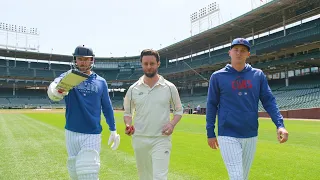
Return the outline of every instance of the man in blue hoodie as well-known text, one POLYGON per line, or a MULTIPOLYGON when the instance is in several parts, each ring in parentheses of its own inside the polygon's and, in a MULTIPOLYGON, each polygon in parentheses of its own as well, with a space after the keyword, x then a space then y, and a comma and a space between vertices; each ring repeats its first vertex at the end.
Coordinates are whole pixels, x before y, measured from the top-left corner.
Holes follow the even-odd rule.
POLYGON ((283 119, 267 81, 265 74, 259 69, 253 68, 245 62, 250 55, 250 43, 245 39, 241 38, 237 38, 233 40, 229 54, 231 58, 231 64, 227 64, 224 68, 217 71, 211 75, 208 91, 206 119, 206 125, 208 144, 212 149, 220 148, 222 157, 228 172, 230 180, 247 180, 249 175, 250 168, 254 158, 258 133, 258 105, 259 99, 270 116, 277 129, 277 135, 279 143, 285 143, 288 139, 288 133, 284 125, 283 119), (218 137, 216 137, 215 128, 216 116, 218 112, 218 137))
POLYGON ((62 89, 56 89, 57 85, 66 74, 65 72, 55 79, 50 85, 47 92, 49 97, 52 101, 59 101, 63 99, 65 100, 66 108, 66 114, 65 112, 66 122, 65 129, 66 143, 68 155, 67 165, 70 176, 72 180, 99 180, 98 176, 100 168, 100 160, 101 138, 102 127, 100 123, 101 119, 101 109, 109 126, 109 130, 111 131, 108 144, 112 144, 111 147, 114 151, 117 149, 120 143, 120 136, 116 130, 113 108, 110 99, 106 80, 92 71, 95 59, 92 49, 84 46, 77 46, 74 52, 72 64, 75 70, 88 75, 89 77, 84 81, 69 91, 62 89))

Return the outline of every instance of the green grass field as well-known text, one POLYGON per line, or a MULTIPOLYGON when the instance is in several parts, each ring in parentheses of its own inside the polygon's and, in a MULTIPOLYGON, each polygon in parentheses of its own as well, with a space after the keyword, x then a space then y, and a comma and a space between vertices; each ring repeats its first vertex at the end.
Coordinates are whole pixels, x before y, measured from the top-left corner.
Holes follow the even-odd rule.
MULTIPOLYGON (((26 113, 12 111, 12 113, 0 113, 0 180, 42 180, 46 179, 59 180, 64 180, 68 179, 66 164, 67 155, 65 147, 64 134, 64 113, 54 113, 48 112, 44 113, 30 112, 26 113)), ((283 144, 279 144, 276 139, 276 133, 275 128, 271 120, 267 119, 261 119, 260 123, 259 138, 255 158, 250 175, 250 179, 255 180, 317 180, 320 176, 320 121, 291 121, 287 120, 285 123, 290 134, 288 143, 283 144)), ((227 173, 219 151, 208 148, 205 129, 205 116, 200 115, 184 115, 183 118, 176 128, 173 137, 173 146, 169 172, 169 179, 174 180, 228 180, 227 173)), ((103 135, 103 141, 101 155, 101 163, 100 180, 138 180, 133 151, 131 145, 131 138, 125 135, 121 112, 116 112, 117 128, 121 136, 121 143, 118 151, 113 151, 108 147, 107 142, 109 134, 108 128, 104 120, 102 122, 104 128, 103 135)))

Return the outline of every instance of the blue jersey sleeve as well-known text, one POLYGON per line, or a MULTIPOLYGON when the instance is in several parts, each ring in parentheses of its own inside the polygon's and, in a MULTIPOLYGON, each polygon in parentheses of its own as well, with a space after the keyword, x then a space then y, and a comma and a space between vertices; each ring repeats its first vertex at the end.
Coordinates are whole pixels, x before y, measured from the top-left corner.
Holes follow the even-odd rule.
POLYGON ((259 98, 264 108, 270 116, 273 122, 276 126, 277 128, 284 127, 283 116, 282 116, 276 103, 276 100, 272 93, 272 92, 268 84, 265 74, 262 72, 261 71, 260 96, 259 98))
POLYGON ((108 86, 105 80, 103 83, 103 90, 101 102, 102 106, 102 111, 106 119, 106 121, 109 126, 109 130, 111 131, 115 131, 116 129, 114 115, 113 107, 110 99, 108 90, 108 86))
POLYGON ((206 120, 206 122, 207 138, 212 138, 216 137, 214 129, 215 129, 216 116, 220 98, 219 95, 219 91, 218 82, 215 76, 217 75, 213 74, 212 74, 210 79, 209 84, 207 100, 206 120))

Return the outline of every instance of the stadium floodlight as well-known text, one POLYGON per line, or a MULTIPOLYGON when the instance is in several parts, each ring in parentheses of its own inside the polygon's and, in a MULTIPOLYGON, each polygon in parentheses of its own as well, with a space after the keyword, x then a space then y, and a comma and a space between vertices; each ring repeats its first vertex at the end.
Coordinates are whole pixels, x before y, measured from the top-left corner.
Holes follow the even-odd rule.
POLYGON ((0 22, 0 30, 4 30, 5 31, 21 33, 26 34, 39 35, 39 33, 38 28, 28 28, 24 26, 11 24, 0 22))
POLYGON ((197 12, 195 12, 191 14, 190 17, 190 21, 193 22, 198 19, 198 15, 197 12))
POLYGON ((2 38, 0 38, 0 46, 6 47, 7 49, 10 48, 18 49, 31 50, 39 50, 39 41, 38 39, 40 34, 38 28, 33 27, 29 28, 25 26, 21 25, 10 24, 2 22, 0 22, 0 31, 4 32, 6 32, 1 34, 5 34, 6 37, 4 38, 6 42, 1 42, 2 38), (30 46, 31 42, 32 42, 34 41, 36 45, 30 46), (22 46, 19 42, 26 42, 22 46), (35 41, 33 40, 36 39, 35 41))
POLYGON ((209 29, 215 26, 220 24, 220 12, 219 5, 215 2, 214 2, 202 8, 197 12, 192 13, 190 16, 191 27, 190 31, 191 37, 194 33, 193 29, 195 25, 198 29, 199 34, 200 33, 204 30, 205 30, 209 29), (217 24, 214 24, 214 19, 217 18, 217 24))

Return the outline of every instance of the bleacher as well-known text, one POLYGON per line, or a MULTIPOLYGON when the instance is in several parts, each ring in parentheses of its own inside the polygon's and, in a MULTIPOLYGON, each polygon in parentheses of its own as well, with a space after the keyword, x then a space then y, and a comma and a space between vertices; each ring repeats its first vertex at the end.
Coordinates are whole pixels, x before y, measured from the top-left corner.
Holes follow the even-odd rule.
MULTIPOLYGON (((251 54, 255 54, 259 55, 265 53, 276 51, 282 48, 286 48, 290 47, 317 39, 320 39, 320 18, 302 24, 300 25, 289 28, 286 29, 286 36, 284 36, 284 30, 278 32, 255 39, 252 47, 251 54)), ((183 60, 184 62, 180 61, 168 64, 168 67, 165 67, 165 60, 162 64, 159 72, 163 74, 169 74, 173 72, 182 72, 190 69, 190 67, 194 68, 211 65, 215 64, 229 61, 228 51, 230 47, 226 47, 211 52, 209 57, 209 53, 205 53, 191 58, 186 58, 183 60), (185 62, 190 66, 185 65, 184 61, 185 62)), ((300 59, 296 58, 310 59, 308 54, 304 55, 279 59, 276 63, 282 62, 282 64, 287 64, 300 59)), ((269 66, 273 64, 266 63, 261 63, 265 66, 269 66)), ((313 55, 319 56, 319 52, 315 52, 313 55)), ((253 44, 252 39, 249 43, 253 44)), ((261 68, 260 66, 256 68, 261 68)))
MULTIPOLYGON (((70 69, 70 64, 58 64, 35 62, 27 62, 4 58, 0 57, 0 83, 8 87, 12 87, 14 83, 27 86, 35 86, 39 84, 44 86, 48 86, 50 81, 64 72, 70 69)), ((294 80, 299 77, 290 78, 289 86, 284 86, 284 80, 280 80, 282 83, 273 83, 278 81, 272 79, 270 86, 277 100, 279 106, 281 110, 316 107, 320 105, 320 81, 306 77, 302 80, 294 80)), ((283 30, 278 32, 260 37, 249 43, 253 44, 251 54, 255 55, 259 55, 270 52, 277 51, 282 48, 289 48, 293 46, 320 39, 320 18, 286 29, 286 36, 283 30)), ((164 76, 170 74, 187 71, 193 68, 205 67, 219 63, 225 63, 229 61, 228 51, 230 47, 224 47, 210 52, 187 58, 182 61, 171 63, 166 67, 166 57, 161 57, 161 65, 159 69, 159 73, 164 76)), ((63 107, 65 102, 52 102, 46 96, 45 91, 26 91, 26 94, 18 93, 12 96, 12 92, 1 89, 0 98, 0 105, 8 107, 11 106, 40 106, 63 107)), ((115 66, 111 66, 107 69, 92 69, 109 82, 123 80, 137 80, 143 73, 141 68, 131 66, 130 63, 122 62, 115 66)), ((308 59, 320 58, 320 49, 314 51, 299 53, 294 56, 290 55, 271 61, 265 60, 252 65, 257 68, 263 68, 271 66, 278 66, 308 59)), ((203 108, 206 108, 207 88, 195 88, 194 93, 191 97, 188 93, 181 93, 181 98, 184 105, 188 104, 192 107, 199 105, 203 108)), ((111 97, 114 107, 122 109, 122 98, 124 94, 118 95, 111 97)), ((196 80, 200 77, 191 75, 182 78, 178 76, 168 79, 174 83, 184 80, 196 80)), ((200 72, 203 77, 209 79, 212 72, 200 72)), ((260 102, 259 110, 264 111, 260 102)))
MULTIPOLYGON (((274 51, 282 48, 291 47, 294 45, 301 44, 308 41, 320 38, 320 18, 286 29, 286 36, 284 36, 284 30, 275 33, 260 37, 254 40, 254 43, 251 54, 261 54, 274 51)), ((23 76, 28 77, 35 77, 45 79, 51 79, 70 69, 70 64, 53 64, 33 62, 27 62, 4 59, 0 59, 0 76, 7 77, 5 76, 19 77, 23 76)), ((198 55, 191 58, 185 58, 183 63, 182 61, 175 63, 169 63, 167 68, 165 61, 166 61, 165 57, 161 57, 162 62, 158 72, 164 75, 185 71, 190 69, 190 67, 195 68, 221 63, 229 61, 228 51, 229 47, 218 49, 210 52, 210 57, 208 52, 203 54, 198 55), (185 61, 188 65, 184 64, 185 61)), ((141 69, 135 69, 132 71, 131 66, 124 66, 123 67, 130 71, 119 71, 119 67, 115 67, 114 69, 102 70, 101 69, 97 70, 101 76, 105 78, 109 81, 118 80, 129 80, 127 79, 136 80, 142 75, 141 69)), ((256 68, 261 68, 274 65, 285 64, 305 59, 309 59, 314 56, 320 56, 320 52, 315 52, 311 54, 304 54, 293 57, 285 57, 276 61, 266 62, 256 64, 256 68)), ((252 39, 249 43, 253 44, 252 39)))
MULTIPOLYGON (((320 85, 319 74, 313 74, 315 75, 310 75, 302 77, 293 77, 289 79, 290 85, 286 87, 283 79, 281 80, 283 84, 279 84, 279 79, 277 83, 272 83, 274 82, 269 83, 270 87, 272 90, 277 102, 279 109, 282 110, 305 109, 310 108, 319 107, 320 103, 320 85)), ((181 96, 182 103, 186 106, 189 104, 191 108, 195 108, 199 104, 202 108, 206 108, 207 96, 197 92, 191 96, 185 95, 185 94, 181 96)), ((259 102, 259 111, 265 112, 265 111, 260 101, 259 102)), ((205 90, 208 88, 202 88, 205 90)))
MULTIPOLYGON (((285 86, 284 79, 270 81, 269 84, 272 90, 275 97, 280 110, 286 110, 306 108, 319 107, 320 105, 320 74, 310 74, 312 75, 297 77, 293 77, 289 78, 289 86, 285 86)), ((26 106, 31 107, 64 107, 65 105, 63 100, 59 102, 53 102, 49 100, 46 94, 46 90, 25 90, 21 89, 16 91, 14 96, 12 93, 12 89, 8 89, 2 88, 0 96, 0 107, 22 107, 26 106)), ((186 90, 180 90, 180 94, 182 102, 185 106, 190 105, 190 107, 194 108, 199 104, 202 108, 206 108, 207 98, 207 88, 198 87, 194 89, 194 94, 192 95, 186 90)), ((123 103, 123 98, 126 93, 110 92, 109 94, 114 108, 118 109, 122 109, 123 103)), ((265 111, 260 101, 259 103, 259 111, 265 111)))

